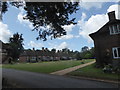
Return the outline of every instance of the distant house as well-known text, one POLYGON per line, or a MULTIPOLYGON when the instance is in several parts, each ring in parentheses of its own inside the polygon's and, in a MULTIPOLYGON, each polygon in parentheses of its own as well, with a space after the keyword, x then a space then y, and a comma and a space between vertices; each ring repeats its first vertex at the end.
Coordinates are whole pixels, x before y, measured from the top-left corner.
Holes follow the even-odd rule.
POLYGON ((19 62, 33 62, 46 61, 59 60, 60 60, 60 57, 56 55, 58 54, 54 53, 55 54, 52 53, 48 50, 36 50, 32 49, 34 50, 27 49, 29 50, 24 50, 23 54, 22 52, 19 58, 19 62))
POLYGON ((9 58, 11 58, 10 55, 9 51, 10 51, 11 48, 10 48, 9 44, 5 43, 3 43, 0 39, 0 64, 7 63, 9 63, 9 58))
POLYGON ((104 26, 100 28, 97 32, 90 34, 90 36, 94 41, 95 50, 96 58, 96 63, 100 65, 101 63, 101 65, 106 64, 116 64, 120 63, 120 20, 116 19, 115 15, 115 11, 110 12, 108 14, 109 20, 104 26))
POLYGON ((52 61, 65 60, 69 60, 73 59, 73 56, 70 54, 66 52, 62 52, 61 50, 59 51, 60 50, 56 51, 51 51, 53 50, 49 51, 46 47, 45 50, 43 47, 42 50, 35 50, 34 47, 31 51, 31 49, 24 50, 21 54, 19 58, 19 62, 32 62, 47 61, 52 61))

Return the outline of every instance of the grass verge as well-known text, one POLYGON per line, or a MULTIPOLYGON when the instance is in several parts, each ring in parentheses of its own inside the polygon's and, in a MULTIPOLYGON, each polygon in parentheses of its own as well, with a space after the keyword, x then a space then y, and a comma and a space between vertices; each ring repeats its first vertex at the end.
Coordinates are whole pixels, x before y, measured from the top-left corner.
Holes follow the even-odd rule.
POLYGON ((95 59, 90 59, 88 60, 78 60, 80 61, 74 60, 60 61, 56 61, 46 62, 32 63, 25 63, 15 64, 9 65, 11 64, 6 64, 1 67, 6 68, 21 70, 29 71, 33 72, 48 73, 54 72, 60 70, 71 67, 76 66, 82 64, 81 62, 87 63, 92 61, 95 59))
POLYGON ((69 73, 66 75, 76 76, 80 76, 93 78, 100 79, 113 80, 118 81, 118 79, 120 79, 118 76, 120 76, 120 74, 112 73, 105 73, 102 71, 103 70, 99 68, 95 68, 95 63, 90 65, 89 65, 85 67, 79 69, 75 71, 69 73))
POLYGON ((0 64, 0 68, 2 68, 2 64, 0 64))

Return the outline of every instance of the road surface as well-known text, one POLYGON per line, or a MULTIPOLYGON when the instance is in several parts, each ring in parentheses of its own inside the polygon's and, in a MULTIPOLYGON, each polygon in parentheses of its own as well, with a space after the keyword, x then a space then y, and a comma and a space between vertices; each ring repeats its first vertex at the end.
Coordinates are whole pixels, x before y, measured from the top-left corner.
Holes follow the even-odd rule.
POLYGON ((4 69, 2 70, 3 74, 3 78, 4 77, 11 81, 11 82, 15 82, 18 85, 22 86, 24 88, 118 88, 118 85, 116 84, 102 82, 89 80, 81 79, 77 79, 64 76, 60 76, 48 74, 36 73, 25 71, 16 70, 12 69, 4 69))

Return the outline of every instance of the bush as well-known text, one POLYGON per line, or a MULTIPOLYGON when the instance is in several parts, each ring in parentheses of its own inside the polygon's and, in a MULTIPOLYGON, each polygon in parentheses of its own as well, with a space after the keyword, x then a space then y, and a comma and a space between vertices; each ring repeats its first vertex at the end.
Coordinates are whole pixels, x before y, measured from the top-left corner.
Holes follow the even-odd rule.
POLYGON ((103 69, 103 72, 106 73, 112 73, 113 69, 111 64, 107 64, 109 65, 105 65, 103 69))
POLYGON ((81 64, 85 64, 82 60, 81 64))
POLYGON ((91 58, 93 56, 89 53, 88 53, 86 54, 85 54, 84 58, 87 59, 91 58))
POLYGON ((105 65, 103 69, 103 72, 106 73, 116 73, 120 74, 120 66, 118 65, 113 67, 111 64, 107 64, 109 65, 105 65))
POLYGON ((120 66, 115 66, 113 69, 114 72, 116 73, 120 73, 120 66))

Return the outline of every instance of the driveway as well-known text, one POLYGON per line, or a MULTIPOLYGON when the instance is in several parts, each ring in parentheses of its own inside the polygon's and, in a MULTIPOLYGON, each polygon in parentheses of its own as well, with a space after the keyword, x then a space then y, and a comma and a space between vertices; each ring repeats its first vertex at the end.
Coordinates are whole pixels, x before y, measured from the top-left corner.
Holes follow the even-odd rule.
POLYGON ((49 74, 36 73, 25 71, 16 70, 12 69, 4 69, 2 70, 3 74, 3 77, 7 78, 10 82, 11 80, 11 83, 14 82, 18 85, 23 87, 24 88, 118 88, 118 85, 116 84, 102 82, 89 80, 81 79, 77 79, 64 76, 60 76, 49 74))

